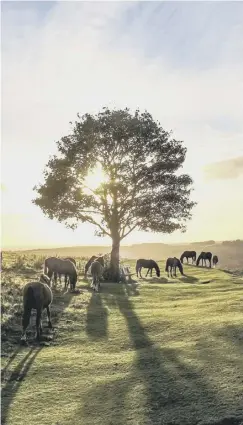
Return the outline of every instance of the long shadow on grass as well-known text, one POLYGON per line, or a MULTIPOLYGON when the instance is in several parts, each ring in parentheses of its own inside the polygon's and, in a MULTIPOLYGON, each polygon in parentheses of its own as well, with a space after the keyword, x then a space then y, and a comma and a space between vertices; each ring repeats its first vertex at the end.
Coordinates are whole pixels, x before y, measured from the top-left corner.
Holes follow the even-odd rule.
MULTIPOLYGON (((15 325, 17 328, 18 332, 14 331, 12 336, 11 333, 11 328, 9 329, 8 336, 14 340, 17 347, 11 356, 9 360, 1 372, 2 376, 1 414, 1 425, 7 425, 9 409, 21 385, 22 380, 25 379, 27 374, 39 353, 44 349, 43 345, 41 346, 31 338, 29 338, 28 347, 24 347, 20 346, 21 328, 15 325), (11 364, 16 363, 16 359, 18 362, 13 368, 11 364)), ((52 322, 55 330, 59 320, 61 317, 63 312, 70 303, 74 295, 73 293, 68 293, 63 296, 59 293, 53 291, 54 299, 53 304, 51 308, 52 322)), ((43 321, 44 328, 43 330, 45 334, 45 318, 43 321)), ((43 339, 45 339, 45 335, 43 335, 43 339)), ((19 321, 21 323, 21 317, 19 321)))
MULTIPOLYGON (((110 364, 110 372, 104 384, 94 383, 91 391, 82 398, 82 407, 76 413, 72 423, 81 419, 87 425, 95 423, 107 423, 115 425, 129 423, 139 423, 148 425, 175 424, 195 424, 209 413, 213 417, 221 403, 214 388, 207 383, 202 369, 198 370, 188 362, 182 360, 183 352, 179 349, 171 349, 158 347, 148 335, 133 307, 133 302, 129 298, 126 284, 117 286, 115 295, 111 297, 107 294, 103 294, 107 305, 112 300, 110 307, 117 306, 126 321, 130 339, 130 349, 135 349, 135 359, 131 369, 124 371, 119 363, 110 364), (100 418, 97 422, 97 411, 100 418)), ((161 322, 160 332, 167 327, 166 323, 161 322)))
POLYGON ((100 293, 92 292, 89 304, 87 308, 86 325, 86 331, 89 336, 93 339, 97 339, 106 338, 107 336, 108 316, 107 309, 104 307, 102 297, 100 293))

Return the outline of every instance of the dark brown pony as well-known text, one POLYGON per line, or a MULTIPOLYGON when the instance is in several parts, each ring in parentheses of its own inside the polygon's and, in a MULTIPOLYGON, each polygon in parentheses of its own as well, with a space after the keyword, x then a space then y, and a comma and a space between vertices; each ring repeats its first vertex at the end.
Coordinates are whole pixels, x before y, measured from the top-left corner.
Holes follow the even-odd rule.
POLYGON ((102 276, 104 269, 104 268, 98 260, 96 260, 91 263, 90 269, 92 277, 92 285, 94 292, 96 289, 97 293, 100 287, 100 277, 102 276))
POLYGON ((139 273, 141 279, 142 278, 141 271, 141 270, 143 267, 148 269, 146 274, 145 276, 146 278, 148 274, 150 271, 150 275, 152 278, 152 270, 154 269, 156 270, 156 274, 159 278, 160 274, 160 270, 158 265, 155 261, 151 259, 150 260, 143 259, 139 259, 136 263, 136 268, 137 278, 139 273))
POLYGON ((196 263, 197 267, 202 259, 202 267, 203 265, 203 261, 205 266, 206 266, 206 260, 208 260, 209 261, 210 269, 211 267, 212 253, 210 252, 201 252, 201 253, 198 257, 198 258, 196 263))
POLYGON ((196 252, 194 251, 184 251, 180 258, 180 261, 183 265, 183 259, 185 258, 187 259, 187 263, 188 263, 188 259, 191 258, 192 260, 192 265, 195 261, 196 263, 196 252))
POLYGON ((36 332, 37 330, 36 338, 39 342, 42 331, 42 325, 41 320, 42 312, 46 307, 48 319, 48 327, 52 328, 51 318, 50 311, 50 304, 52 303, 53 297, 52 292, 50 286, 50 280, 48 276, 42 274, 39 281, 30 282, 25 285, 23 292, 23 302, 24 310, 22 322, 23 327, 23 331, 21 341, 26 341, 26 330, 29 324, 32 309, 36 309, 37 312, 36 317, 36 332))
POLYGON ((50 257, 46 259, 45 258, 44 267, 44 273, 47 274, 50 279, 51 279, 54 274, 54 280, 56 285, 57 279, 57 275, 65 275, 65 289, 67 285, 67 278, 69 279, 70 285, 71 290, 74 290, 77 282, 77 271, 75 266, 72 261, 68 260, 64 260, 56 257, 50 257))
POLYGON ((183 267, 179 259, 175 257, 169 257, 166 262, 166 265, 165 270, 168 274, 168 278, 169 276, 169 268, 170 270, 170 274, 172 278, 172 270, 174 271, 174 275, 176 278, 176 270, 177 266, 180 272, 182 276, 183 275, 184 275, 183 271, 183 267))
POLYGON ((216 266, 219 260, 218 261, 218 256, 216 255, 214 255, 212 260, 214 268, 216 266))
POLYGON ((93 255, 88 261, 85 266, 84 274, 84 278, 88 277, 87 276, 87 273, 89 269, 89 268, 94 261, 98 261, 104 268, 104 256, 97 256, 93 255))

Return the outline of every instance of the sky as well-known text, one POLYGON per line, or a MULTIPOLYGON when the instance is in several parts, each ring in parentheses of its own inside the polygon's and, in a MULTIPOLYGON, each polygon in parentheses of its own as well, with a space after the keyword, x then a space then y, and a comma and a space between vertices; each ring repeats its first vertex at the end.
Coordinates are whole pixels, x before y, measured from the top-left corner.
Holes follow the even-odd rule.
POLYGON ((45 217, 40 209, 30 202, 35 196, 33 186, 44 180, 42 173, 50 155, 56 153, 56 142, 70 131, 70 121, 75 120, 77 113, 96 113, 104 106, 148 110, 161 124, 165 130, 172 130, 175 138, 184 141, 187 150, 187 157, 182 171, 191 175, 194 180, 194 189, 192 198, 199 203, 193 210, 193 218, 188 223, 186 233, 175 232, 170 235, 134 231, 123 241, 123 245, 146 242, 177 243, 212 239, 219 240, 243 238, 243 12, 243 3, 238 1, 192 2, 175 1, 123 2, 41 2, 2 1, 1 6, 2 30, 1 34, 2 96, 1 131, 1 188, 2 244, 4 248, 23 248, 78 245, 110 245, 110 239, 95 237, 93 225, 82 224, 74 231, 65 228, 64 224, 58 223, 45 217))

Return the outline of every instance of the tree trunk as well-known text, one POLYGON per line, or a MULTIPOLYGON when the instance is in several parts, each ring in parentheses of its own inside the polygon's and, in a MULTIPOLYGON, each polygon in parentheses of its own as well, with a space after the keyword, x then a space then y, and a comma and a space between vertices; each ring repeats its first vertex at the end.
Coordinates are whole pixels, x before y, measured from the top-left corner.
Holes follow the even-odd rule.
POLYGON ((115 282, 119 282, 120 278, 119 265, 119 261, 120 243, 120 239, 118 235, 112 237, 112 242, 111 261, 111 270, 112 280, 115 282))

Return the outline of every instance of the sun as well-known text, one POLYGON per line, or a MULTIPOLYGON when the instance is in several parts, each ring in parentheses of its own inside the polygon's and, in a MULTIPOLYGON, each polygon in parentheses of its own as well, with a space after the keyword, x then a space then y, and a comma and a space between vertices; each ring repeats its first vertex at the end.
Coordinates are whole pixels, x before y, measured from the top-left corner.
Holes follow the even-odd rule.
POLYGON ((100 163, 98 163, 95 168, 91 171, 89 172, 84 181, 84 185, 87 190, 95 190, 103 183, 108 182, 108 177, 105 173, 100 163))

